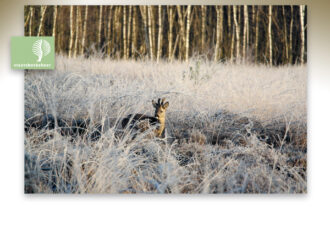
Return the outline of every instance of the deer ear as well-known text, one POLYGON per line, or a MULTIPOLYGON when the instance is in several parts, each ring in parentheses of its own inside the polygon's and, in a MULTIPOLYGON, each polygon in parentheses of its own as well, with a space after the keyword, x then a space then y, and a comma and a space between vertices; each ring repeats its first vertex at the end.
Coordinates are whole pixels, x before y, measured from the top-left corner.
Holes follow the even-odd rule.
POLYGON ((153 100, 152 99, 152 104, 156 109, 157 106, 155 101, 153 100))
POLYGON ((167 109, 168 105, 169 107, 169 102, 167 102, 163 105, 164 109, 167 109))

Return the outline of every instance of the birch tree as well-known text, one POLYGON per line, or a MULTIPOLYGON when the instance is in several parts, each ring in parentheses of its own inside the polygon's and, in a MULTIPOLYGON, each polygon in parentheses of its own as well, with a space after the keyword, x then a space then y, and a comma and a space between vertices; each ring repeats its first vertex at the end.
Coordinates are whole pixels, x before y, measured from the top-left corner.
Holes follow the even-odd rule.
POLYGON ((205 30, 206 24, 206 6, 204 5, 201 6, 202 16, 202 20, 201 25, 202 23, 202 29, 201 34, 202 32, 201 42, 201 46, 203 52, 205 49, 205 42, 206 28, 205 30))
POLYGON ((216 44, 215 49, 214 60, 215 62, 218 61, 219 52, 220 44, 220 33, 222 32, 220 26, 221 21, 220 23, 221 18, 220 15, 220 11, 222 6, 216 6, 217 19, 216 34, 216 44))
POLYGON ((154 13, 154 8, 151 4, 150 8, 150 12, 151 24, 151 31, 152 37, 151 35, 152 40, 153 54, 156 55, 156 33, 154 13))
POLYGON ((39 27, 38 31, 37 36, 42 36, 44 34, 43 27, 45 15, 46 9, 47 11, 47 6, 41 6, 41 16, 40 20, 39 27))
MULTIPOLYGON (((144 33, 145 43, 144 43, 149 54, 150 57, 150 45, 149 38, 147 16, 147 7, 145 6, 140 6, 140 9, 143 21, 144 29, 144 33)), ((143 47, 142 45, 141 47, 143 47)))
POLYGON ((246 54, 248 45, 249 37, 248 31, 249 31, 248 14, 248 10, 247 5, 244 5, 244 23, 243 40, 243 57, 245 61, 246 57, 246 54))
POLYGON ((289 42, 289 47, 290 59, 290 63, 293 64, 293 18, 294 20, 293 15, 293 7, 291 4, 291 11, 290 26, 289 42))
POLYGON ((123 35, 123 55, 124 59, 127 59, 127 44, 126 29, 127 24, 126 19, 126 6, 123 6, 123 29, 122 27, 123 35))
POLYGON ((150 49, 149 50, 150 54, 150 58, 152 61, 154 56, 153 53, 153 45, 152 30, 152 26, 151 17, 152 11, 151 6, 148 6, 148 24, 149 40, 149 45, 150 49))
POLYGON ((268 42, 269 46, 268 44, 269 52, 269 64, 272 65, 272 47, 273 49, 272 44, 272 7, 270 4, 268 8, 269 9, 268 12, 268 42))
POLYGON ((103 6, 101 5, 99 9, 98 27, 97 43, 98 47, 101 48, 101 34, 102 26, 103 10, 103 6))
POLYGON ((58 29, 57 36, 56 41, 57 39, 57 45, 56 50, 61 53, 61 52, 65 53, 63 52, 67 53, 67 48, 63 48, 66 47, 68 38, 64 36, 64 23, 61 23, 61 16, 63 19, 63 10, 60 9, 63 9, 62 6, 58 6, 58 21, 57 25, 58 29), (64 40, 65 38, 65 42, 64 40))
POLYGON ((130 56, 130 51, 131 35, 131 29, 132 13, 132 6, 129 6, 128 17, 127 35, 127 40, 126 55, 128 59, 130 56))
POLYGON ((231 10, 232 6, 228 6, 228 20, 227 18, 228 22, 228 31, 231 31, 228 34, 228 39, 232 40, 231 41, 230 46, 230 62, 233 62, 234 54, 234 41, 235 37, 234 30, 234 24, 232 24, 231 15, 232 17, 231 10))
POLYGON ((34 17, 34 7, 32 6, 30 6, 30 15, 29 30, 29 36, 32 36, 33 23, 34 17))
POLYGON ((299 10, 300 8, 300 24, 301 28, 300 39, 301 43, 300 47, 301 45, 300 59, 300 63, 303 64, 304 62, 305 45, 305 30, 304 25, 305 5, 300 5, 299 10))
POLYGON ((180 32, 180 39, 181 37, 179 44, 179 58, 180 60, 182 56, 182 52, 183 48, 181 47, 184 47, 186 43, 185 40, 186 36, 185 35, 185 30, 184 17, 181 10, 181 6, 179 5, 177 5, 178 20, 179 26, 180 24, 180 29, 179 34, 180 32))
POLYGON ((240 30, 237 20, 237 6, 233 6, 233 14, 235 27, 236 35, 236 58, 239 58, 240 56, 240 30))
POLYGON ((255 28, 256 26, 255 32, 256 30, 255 35, 255 53, 254 51, 255 59, 255 63, 257 63, 258 59, 258 51, 259 35, 259 6, 257 6, 256 13, 256 17, 255 21, 256 19, 255 28))
POLYGON ((282 61, 286 63, 287 63, 289 57, 288 50, 287 32, 287 23, 286 19, 285 6, 282 6, 283 23, 284 33, 283 35, 284 39, 284 48, 285 60, 282 61))
POLYGON ((137 36, 138 32, 137 21, 136 19, 137 15, 136 6, 133 6, 133 10, 132 23, 132 42, 131 47, 132 57, 136 56, 135 55, 136 48, 137 44, 137 36))
POLYGON ((168 36, 168 57, 170 61, 172 58, 172 50, 173 34, 173 22, 174 18, 173 13, 173 7, 171 6, 169 6, 167 7, 168 11, 168 21, 169 25, 168 36))
POLYGON ((88 7, 86 4, 85 8, 84 21, 83 32, 80 52, 81 56, 84 52, 86 39, 87 26, 88 12, 88 7))
POLYGON ((115 25, 113 36, 113 41, 112 43, 115 47, 115 51, 116 49, 115 55, 119 58, 121 57, 121 53, 123 48, 122 43, 123 45, 123 39, 122 26, 121 24, 123 17, 121 13, 121 12, 123 8, 122 6, 116 6, 115 11, 115 15, 114 19, 115 25))
MULTIPOLYGON (((29 7, 27 15, 25 11, 24 18, 25 22, 24 23, 24 29, 26 29, 28 24, 29 24, 30 20, 31 13, 30 13, 32 8, 30 7, 29 7)), ((27 7, 23 8, 25 9, 26 12, 27 7)))
POLYGON ((185 51, 185 61, 188 62, 189 56, 189 41, 190 27, 191 21, 190 17, 191 9, 191 5, 188 5, 187 10, 187 22, 186 31, 185 46, 186 50, 185 51))
POLYGON ((222 58, 222 51, 224 35, 224 29, 223 25, 224 19, 224 7, 222 6, 220 6, 220 36, 219 51, 219 58, 222 58))
POLYGON ((71 4, 70 9, 70 32, 69 47, 69 53, 68 55, 70 59, 72 56, 73 40, 74 35, 73 22, 73 7, 71 4))
POLYGON ((75 31, 75 35, 74 50, 73 57, 76 58, 78 50, 78 43, 80 35, 79 32, 79 26, 81 22, 80 19, 81 18, 80 13, 80 6, 76 6, 76 14, 75 31))
POLYGON ((54 6, 53 19, 53 26, 52 35, 54 38, 56 34, 56 30, 57 16, 57 6, 54 6))
POLYGON ((157 61, 158 63, 161 56, 162 46, 162 7, 160 4, 158 7, 158 23, 159 27, 158 32, 158 39, 157 46, 158 44, 157 51, 157 61))
POLYGON ((107 53, 109 58, 111 55, 111 44, 112 46, 111 41, 112 27, 112 10, 113 6, 109 6, 108 22, 107 25, 107 53))
MULTIPOLYGON (((231 17, 231 7, 229 4, 227 7, 227 19, 228 27, 228 31, 231 31, 232 30, 231 17)), ((233 33, 228 33, 230 35, 233 33)))

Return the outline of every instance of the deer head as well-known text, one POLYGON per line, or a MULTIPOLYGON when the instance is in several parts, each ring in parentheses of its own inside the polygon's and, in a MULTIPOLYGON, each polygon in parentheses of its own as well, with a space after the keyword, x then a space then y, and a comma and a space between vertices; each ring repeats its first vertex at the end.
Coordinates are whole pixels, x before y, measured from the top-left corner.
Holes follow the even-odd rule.
POLYGON ((165 102, 165 98, 160 99, 159 97, 158 102, 155 102, 153 99, 152 102, 153 107, 154 105, 155 111, 155 117, 162 123, 163 120, 165 123, 165 114, 167 107, 168 109, 169 103, 170 102, 163 103, 165 102))
POLYGON ((152 103, 155 109, 155 117, 158 121, 159 122, 159 126, 155 129, 155 133, 157 137, 164 137, 165 125, 165 117, 166 109, 168 108, 169 104, 169 102, 163 103, 165 102, 165 98, 160 99, 159 97, 157 104, 153 99, 152 102, 152 103))

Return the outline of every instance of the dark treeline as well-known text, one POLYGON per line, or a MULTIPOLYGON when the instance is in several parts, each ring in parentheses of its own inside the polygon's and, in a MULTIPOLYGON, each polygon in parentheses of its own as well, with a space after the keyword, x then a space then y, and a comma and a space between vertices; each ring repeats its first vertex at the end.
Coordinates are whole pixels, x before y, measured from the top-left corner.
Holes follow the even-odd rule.
POLYGON ((56 48, 56 53, 64 54, 74 58, 79 55, 89 56, 95 52, 102 53, 104 57, 109 57, 119 59, 137 59, 146 57, 154 60, 165 59, 170 60, 175 59, 188 61, 191 57, 200 55, 215 61, 235 61, 239 60, 273 65, 306 63, 307 25, 306 6, 255 6, 25 6, 25 36, 55 36, 56 48))

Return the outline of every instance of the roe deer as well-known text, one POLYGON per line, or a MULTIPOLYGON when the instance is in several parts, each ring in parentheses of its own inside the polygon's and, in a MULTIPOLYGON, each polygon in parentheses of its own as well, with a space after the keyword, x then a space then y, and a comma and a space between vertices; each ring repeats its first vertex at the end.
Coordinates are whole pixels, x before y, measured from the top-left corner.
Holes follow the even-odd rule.
POLYGON ((155 126, 157 127, 153 130, 155 136, 158 137, 164 138, 165 136, 165 112, 169 105, 169 102, 163 103, 165 102, 165 98, 160 99, 160 97, 156 103, 153 99, 152 101, 152 105, 153 105, 155 109, 155 113, 154 117, 149 116, 142 114, 131 114, 122 120, 122 127, 124 128, 129 124, 131 128, 134 128, 139 130, 142 132, 150 128, 150 125, 155 126))
POLYGON ((34 128, 38 130, 52 130, 57 129, 62 136, 71 136, 72 138, 83 137, 88 137, 92 141, 96 141, 101 137, 102 126, 99 124, 91 124, 90 118, 84 119, 71 119, 69 120, 57 117, 51 114, 41 115, 37 115, 33 117, 26 113, 25 116, 25 121, 24 128, 25 132, 29 132, 30 128, 34 128))

